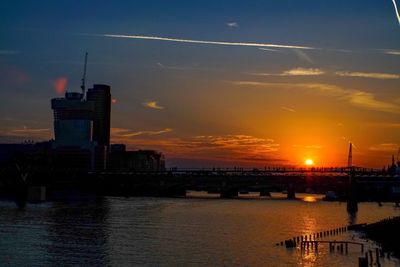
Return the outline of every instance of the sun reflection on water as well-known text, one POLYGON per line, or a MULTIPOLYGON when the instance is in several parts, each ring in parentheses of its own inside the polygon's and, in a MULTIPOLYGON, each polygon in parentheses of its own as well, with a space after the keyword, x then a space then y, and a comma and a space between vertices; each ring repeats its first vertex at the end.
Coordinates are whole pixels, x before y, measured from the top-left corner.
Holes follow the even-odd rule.
POLYGON ((303 199, 303 201, 308 202, 316 202, 317 200, 317 198, 313 196, 305 196, 303 199))

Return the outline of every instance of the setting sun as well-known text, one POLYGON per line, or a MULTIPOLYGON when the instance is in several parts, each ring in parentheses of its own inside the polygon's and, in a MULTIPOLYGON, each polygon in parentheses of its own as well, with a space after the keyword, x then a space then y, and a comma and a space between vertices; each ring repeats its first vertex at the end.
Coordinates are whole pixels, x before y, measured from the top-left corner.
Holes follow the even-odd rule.
POLYGON ((305 165, 311 166, 312 164, 313 166, 313 162, 314 163, 312 159, 306 159, 305 161, 305 165))

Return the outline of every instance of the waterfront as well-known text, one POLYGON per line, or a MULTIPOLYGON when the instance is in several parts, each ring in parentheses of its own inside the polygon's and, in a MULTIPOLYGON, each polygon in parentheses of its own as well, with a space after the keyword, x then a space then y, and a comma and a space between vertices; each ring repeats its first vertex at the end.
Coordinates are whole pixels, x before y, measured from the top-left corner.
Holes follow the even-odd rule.
MULTIPOLYGON (((347 256, 337 252, 330 254, 328 247, 321 245, 318 252, 303 253, 298 249, 289 250, 274 244, 282 240, 303 234, 308 234, 344 226, 352 219, 354 223, 373 222, 383 218, 400 214, 400 209, 389 203, 379 206, 375 203, 361 203, 356 218, 348 216, 345 203, 316 201, 314 197, 302 195, 303 199, 290 201, 282 199, 267 200, 261 199, 232 200, 188 198, 175 199, 169 198, 105 198, 101 200, 81 203, 56 203, 30 204, 24 211, 18 211, 12 202, 0 202, 0 261, 6 266, 18 266, 22 265, 39 266, 98 265, 127 266, 293 266, 355 266, 361 254, 358 247, 351 247, 347 256)), ((358 240, 358 233, 348 232, 329 239, 344 240, 358 240)), ((382 266, 395 266, 400 263, 392 259, 381 261, 382 266)), ((366 243, 367 250, 371 241, 366 243)))

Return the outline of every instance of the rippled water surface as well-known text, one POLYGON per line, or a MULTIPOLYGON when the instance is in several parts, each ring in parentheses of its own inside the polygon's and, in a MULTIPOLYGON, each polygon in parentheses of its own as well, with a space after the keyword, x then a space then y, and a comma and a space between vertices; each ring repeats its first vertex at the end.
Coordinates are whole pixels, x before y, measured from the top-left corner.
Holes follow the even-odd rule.
MULTIPOLYGON (((400 209, 391 204, 385 204, 381 207, 374 203, 364 203, 359 205, 359 211, 356 217, 348 216, 345 203, 315 201, 311 198, 305 198, 306 201, 270 200, 254 199, 248 200, 139 198, 107 198, 97 201, 78 203, 49 203, 30 205, 23 211, 18 211, 13 203, 0 201, 0 266, 69 266, 73 265, 90 266, 110 265, 115 266, 357 266, 361 248, 354 246, 350 246, 349 254, 330 253, 326 245, 320 245, 317 254, 313 251, 303 252, 299 249, 286 249, 275 244, 288 238, 306 234, 311 234, 347 225, 351 221, 358 223, 376 221, 389 216, 400 215, 400 209)), ((351 240, 358 241, 358 235, 353 232, 348 232, 340 235, 323 238, 327 240, 351 240)), ((399 266, 398 260, 381 260, 382 266, 399 266)), ((367 249, 373 245, 371 241, 365 243, 367 249)))

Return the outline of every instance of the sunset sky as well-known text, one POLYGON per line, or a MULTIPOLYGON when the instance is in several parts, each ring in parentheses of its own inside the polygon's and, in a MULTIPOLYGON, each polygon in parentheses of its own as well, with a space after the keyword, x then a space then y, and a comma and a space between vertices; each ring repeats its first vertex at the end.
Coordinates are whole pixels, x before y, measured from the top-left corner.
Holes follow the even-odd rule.
POLYGON ((212 0, 196 1, 66 1, 5 1, 0 2, 0 142, 20 142, 27 139, 46 140, 53 138, 53 120, 49 99, 62 95, 64 90, 79 91, 85 50, 89 53, 87 77, 88 88, 94 83, 111 84, 113 97, 111 138, 113 143, 126 143, 130 149, 155 149, 165 153, 168 167, 212 167, 292 165, 303 166, 306 159, 311 158, 316 166, 346 166, 349 142, 354 142, 353 159, 355 165, 380 168, 390 163, 392 154, 396 156, 400 143, 400 20, 392 0, 339 0, 331 1, 309 0, 219 1, 212 0))

